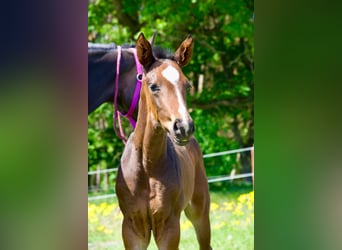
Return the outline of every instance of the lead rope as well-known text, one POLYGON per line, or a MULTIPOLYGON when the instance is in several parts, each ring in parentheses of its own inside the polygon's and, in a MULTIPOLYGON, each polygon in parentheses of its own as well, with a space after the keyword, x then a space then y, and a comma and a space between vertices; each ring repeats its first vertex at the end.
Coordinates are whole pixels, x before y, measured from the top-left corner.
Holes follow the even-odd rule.
POLYGON ((121 52, 121 46, 117 46, 118 52, 117 59, 116 76, 115 83, 114 102, 114 107, 113 124, 114 130, 117 136, 122 139, 123 143, 126 144, 126 139, 121 123, 120 112, 118 109, 117 104, 117 100, 119 81, 120 68, 121 52), (118 120, 119 128, 119 132, 117 126, 117 122, 118 120))

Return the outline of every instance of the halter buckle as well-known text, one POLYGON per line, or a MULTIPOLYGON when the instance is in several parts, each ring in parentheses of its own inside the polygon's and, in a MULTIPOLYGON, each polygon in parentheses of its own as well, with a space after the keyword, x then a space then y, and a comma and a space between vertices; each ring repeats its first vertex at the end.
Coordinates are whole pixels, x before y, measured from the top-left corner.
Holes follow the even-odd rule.
POLYGON ((136 80, 141 81, 142 81, 142 74, 137 74, 136 76, 136 80))

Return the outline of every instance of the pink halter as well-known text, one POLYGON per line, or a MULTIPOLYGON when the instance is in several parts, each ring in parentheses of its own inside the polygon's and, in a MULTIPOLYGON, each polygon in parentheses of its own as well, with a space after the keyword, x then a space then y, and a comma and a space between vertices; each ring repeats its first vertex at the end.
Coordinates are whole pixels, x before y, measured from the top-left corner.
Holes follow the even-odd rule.
POLYGON ((132 116, 134 112, 139 100, 141 87, 142 83, 142 76, 143 72, 141 64, 139 62, 135 48, 130 48, 129 51, 133 52, 135 60, 137 72, 136 80, 136 85, 132 101, 129 109, 127 113, 123 114, 118 110, 117 105, 117 100, 119 80, 120 66, 121 55, 122 49, 120 45, 116 48, 118 49, 117 61, 116 76, 115 83, 114 106, 114 129, 118 137, 122 139, 125 144, 126 142, 126 138, 121 124, 121 120, 120 116, 122 115, 129 119, 130 122, 132 127, 135 128, 136 124, 136 122, 133 118, 132 116), (116 124, 117 119, 118 120, 120 133, 118 132, 116 124))

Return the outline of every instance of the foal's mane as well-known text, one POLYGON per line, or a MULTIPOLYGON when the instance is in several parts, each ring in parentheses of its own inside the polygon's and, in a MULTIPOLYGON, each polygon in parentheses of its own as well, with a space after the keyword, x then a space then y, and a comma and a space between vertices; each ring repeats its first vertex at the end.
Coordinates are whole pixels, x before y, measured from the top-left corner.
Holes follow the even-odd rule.
POLYGON ((169 59, 173 60, 174 58, 173 59, 173 54, 170 49, 166 49, 159 46, 155 46, 151 49, 153 50, 153 54, 156 58, 161 59, 169 59))

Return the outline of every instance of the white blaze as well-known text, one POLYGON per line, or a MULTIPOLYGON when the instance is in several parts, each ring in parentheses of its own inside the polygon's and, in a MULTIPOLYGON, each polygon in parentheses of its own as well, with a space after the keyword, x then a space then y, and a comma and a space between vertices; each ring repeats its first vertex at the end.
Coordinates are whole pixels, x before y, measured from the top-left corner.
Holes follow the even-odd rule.
POLYGON ((179 72, 173 67, 169 65, 167 68, 162 71, 162 75, 170 82, 175 85, 178 83, 179 77, 179 72))
POLYGON ((179 72, 173 66, 169 65, 167 68, 162 71, 162 75, 171 83, 175 86, 176 95, 178 100, 179 107, 178 108, 178 113, 182 115, 183 121, 186 121, 187 117, 186 116, 187 112, 185 103, 184 102, 182 94, 178 88, 177 89, 177 84, 179 80, 179 72))

